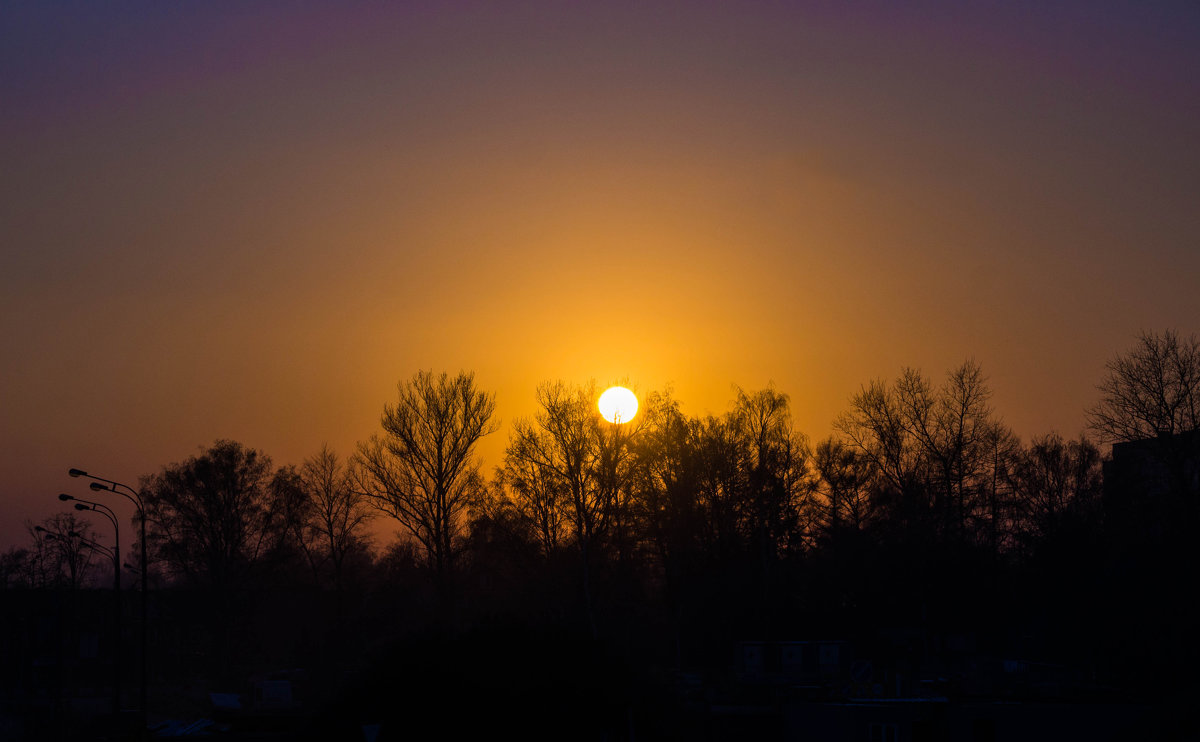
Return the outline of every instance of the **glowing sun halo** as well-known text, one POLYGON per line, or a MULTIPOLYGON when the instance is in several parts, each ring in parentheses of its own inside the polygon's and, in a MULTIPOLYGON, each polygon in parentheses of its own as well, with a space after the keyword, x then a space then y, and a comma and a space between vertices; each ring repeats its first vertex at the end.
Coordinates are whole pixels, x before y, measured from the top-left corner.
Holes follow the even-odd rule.
POLYGON ((636 415, 638 408, 638 401, 633 392, 626 388, 615 386, 608 389, 601 394, 598 404, 600 414, 611 423, 627 423, 636 415))

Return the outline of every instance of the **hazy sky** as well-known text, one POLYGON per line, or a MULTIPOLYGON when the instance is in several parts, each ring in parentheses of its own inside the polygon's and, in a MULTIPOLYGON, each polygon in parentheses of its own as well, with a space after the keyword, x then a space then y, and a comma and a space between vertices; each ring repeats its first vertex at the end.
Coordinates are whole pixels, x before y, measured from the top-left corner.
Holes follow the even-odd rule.
POLYGON ((751 390, 773 381, 792 398, 796 427, 818 439, 863 383, 913 365, 935 378, 970 357, 989 375, 997 411, 1021 436, 1080 432, 1106 361, 1144 330, 1200 331, 1200 3, 1187 2, 883 2, 327 3, 7 2, 0 7, 0 546, 26 540, 22 523, 58 511, 57 492, 88 493, 64 472, 73 466, 130 482, 226 437, 266 451, 278 464, 297 463, 327 441, 344 455, 374 431, 397 382, 419 370, 475 370, 480 386, 496 393, 503 428, 482 448, 488 470, 498 462, 512 418, 531 414, 538 382, 628 379, 641 392, 671 384, 688 413, 724 412, 737 384, 751 390))

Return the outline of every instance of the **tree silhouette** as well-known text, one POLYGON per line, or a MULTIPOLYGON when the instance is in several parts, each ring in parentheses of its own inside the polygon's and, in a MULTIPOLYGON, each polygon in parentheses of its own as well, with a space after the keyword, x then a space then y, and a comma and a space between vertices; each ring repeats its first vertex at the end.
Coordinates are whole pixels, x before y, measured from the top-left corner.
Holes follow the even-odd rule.
POLYGON ((1017 533, 1020 507, 1013 479, 1013 469, 1020 464, 1022 452, 1021 442, 1012 430, 997 422, 986 427, 979 441, 982 471, 976 482, 978 499, 976 512, 977 526, 992 555, 997 556, 1014 548, 1017 533))
POLYGON ((1027 449, 1022 450, 1016 460, 1013 473, 1022 535, 1027 545, 1035 545, 1054 539, 1074 520, 1086 515, 1098 505, 1101 489, 1101 456, 1095 445, 1085 438, 1066 442, 1057 434, 1052 433, 1034 438, 1027 449))
POLYGON ((339 592, 343 587, 345 567, 349 556, 367 551, 369 543, 364 527, 374 515, 366 495, 356 488, 351 468, 325 443, 317 453, 306 458, 295 472, 295 482, 299 495, 295 517, 288 519, 316 579, 326 581, 339 592))
POLYGON ((834 437, 829 437, 817 444, 813 452, 812 463, 819 480, 817 484, 819 499, 816 505, 818 511, 815 520, 828 541, 836 540, 843 531, 861 531, 870 521, 872 514, 870 491, 875 474, 864 454, 857 449, 834 437))
POLYGON ((497 485, 508 494, 507 500, 524 523, 530 534, 537 540, 545 557, 550 558, 556 554, 568 531, 568 521, 571 504, 568 483, 558 470, 548 463, 542 453, 552 449, 554 444, 548 432, 529 428, 512 437, 502 466, 497 469, 495 480, 497 485))
POLYGON ((835 426, 875 467, 883 487, 881 493, 898 523, 922 524, 943 536, 961 540, 994 532, 997 519, 1001 517, 997 496, 1008 457, 1015 448, 1013 434, 994 417, 988 402, 991 394, 979 366, 970 360, 948 374, 946 383, 937 389, 918 371, 906 368, 892 386, 878 380, 863 388, 851 401, 851 410, 840 417, 835 426))
POLYGON ((495 409, 495 397, 476 388, 473 373, 460 372, 454 379, 443 373, 435 377, 431 372, 421 371, 398 385, 398 403, 386 406, 381 421, 383 432, 360 444, 355 459, 358 481, 373 505, 394 518, 422 545, 428 562, 440 576, 450 571, 463 534, 465 515, 472 501, 481 495, 484 485, 473 450, 480 439, 498 429, 491 419, 495 409))
MULTIPOLYGON (((787 395, 776 389, 739 390, 723 415, 689 416, 669 393, 645 395, 635 425, 609 425, 597 411, 595 384, 545 383, 536 388, 534 415, 515 422, 494 479, 485 483, 475 453, 478 441, 493 430, 494 397, 477 389, 473 375, 420 372, 398 385, 398 400, 384 407, 380 430, 345 462, 327 446, 295 465, 276 470, 263 453, 224 440, 143 480, 154 566, 173 579, 155 597, 162 673, 192 673, 207 660, 225 674, 221 687, 294 658, 332 678, 390 643, 420 642, 427 626, 451 648, 474 629, 489 627, 489 642, 561 631, 572 637, 591 631, 589 646, 659 669, 671 665, 703 679, 705 697, 719 703, 736 698, 710 680, 728 676, 729 644, 751 637, 769 642, 827 636, 844 639, 873 664, 872 675, 917 677, 918 668, 953 668, 966 687, 985 653, 1092 671, 1091 676, 1144 680, 1154 662, 1181 678, 1200 653, 1186 628, 1199 620, 1186 587, 1195 571, 1196 498, 1178 497, 1166 478, 1195 483, 1194 457, 1169 470, 1165 444, 1196 445, 1200 431, 1189 431, 1189 364, 1197 343, 1167 336, 1145 336, 1138 348, 1112 362, 1106 386, 1114 392, 1092 410, 1128 411, 1136 440, 1118 442, 1104 464, 1095 443, 1049 434, 1022 444, 993 411, 984 373, 970 360, 933 381, 912 368, 860 388, 828 438, 811 447, 792 419, 787 395), (376 556, 367 547, 364 522, 377 509, 397 518, 405 531, 376 556), (316 579, 289 581, 277 566, 299 565, 303 554, 316 579), (348 581, 359 559, 375 559, 360 583, 348 581)), ((66 520, 44 524, 64 541, 35 532, 32 545, 0 554, 0 584, 10 597, 84 606, 97 602, 89 592, 64 589, 84 583, 90 552, 68 534, 85 528, 66 520), (42 595, 22 588, 58 588, 42 595)), ((502 669, 478 688, 532 697, 502 669)), ((390 668, 377 689, 384 706, 397 698, 390 668)), ((441 664, 447 679, 465 677, 453 662, 441 664)))
POLYGON ((1101 400, 1087 412, 1089 427, 1105 442, 1128 445, 1131 454, 1122 461, 1114 448, 1111 491, 1124 490, 1127 497, 1131 488, 1144 492, 1161 491, 1188 521, 1200 520, 1200 414, 1200 340, 1193 336, 1181 339, 1175 331, 1167 330, 1161 334, 1143 333, 1130 351, 1119 355, 1107 364, 1107 374, 1100 384, 1101 400))
POLYGON ((703 515, 703 537, 707 547, 717 559, 722 560, 744 552, 746 543, 744 521, 748 504, 744 495, 745 452, 737 426, 729 414, 721 418, 710 416, 690 422, 691 453, 696 474, 697 500, 703 515))
POLYGON ((645 423, 636 446, 636 474, 634 486, 639 510, 638 518, 643 538, 653 547, 653 557, 664 571, 669 586, 675 581, 679 572, 689 567, 699 559, 704 537, 704 519, 699 500, 699 475, 691 421, 680 411, 678 402, 666 394, 651 394, 642 404, 645 423))
POLYGON ((25 564, 20 566, 22 581, 32 587, 44 587, 61 585, 75 590, 83 586, 92 572, 95 551, 87 542, 96 542, 98 539, 89 522, 78 517, 73 513, 57 513, 46 518, 37 526, 27 523, 27 529, 32 539, 32 546, 25 554, 25 564))
POLYGON ((636 423, 615 424, 603 420, 596 405, 598 397, 594 380, 585 386, 573 387, 559 381, 540 384, 535 396, 539 408, 533 419, 514 420, 500 477, 518 510, 534 513, 539 528, 551 535, 552 519, 568 542, 579 552, 582 585, 589 625, 596 632, 592 590, 592 575, 595 564, 608 552, 615 553, 616 562, 627 565, 635 550, 637 537, 631 482, 634 467, 632 443, 646 417, 641 415, 636 423))
POLYGON ((154 550, 156 562, 165 566, 171 576, 193 584, 221 589, 241 587, 265 558, 284 543, 288 530, 286 515, 294 510, 284 502, 286 491, 274 474, 269 456, 232 440, 219 440, 199 455, 164 467, 160 473, 142 478, 141 491, 146 504, 149 544, 154 550))
POLYGON ((813 490, 807 463, 807 440, 793 428, 787 395, 769 387, 749 394, 739 389, 731 419, 738 434, 743 448, 741 459, 745 464, 747 516, 746 524, 747 532, 764 565, 782 551, 799 545, 796 539, 804 537, 799 518, 806 509, 806 500, 813 490))
POLYGON ((1088 411, 1089 426, 1104 442, 1123 442, 1177 434, 1200 428, 1200 341, 1194 336, 1181 339, 1175 331, 1167 330, 1160 334, 1143 332, 1132 349, 1108 362, 1106 375, 1098 387, 1101 393, 1101 401, 1088 411))
POLYGON ((994 436, 991 410, 987 403, 991 396, 980 367, 971 360, 948 374, 947 383, 936 393, 920 374, 911 370, 906 371, 898 382, 899 400, 907 426, 922 447, 930 467, 927 476, 935 492, 935 507, 943 516, 943 529, 960 537, 965 534, 978 486, 987 476, 985 471, 990 459, 985 453, 985 443, 994 436))
POLYGON ((541 383, 535 393, 540 408, 532 421, 525 419, 514 421, 506 456, 506 469, 510 478, 522 471, 532 471, 551 482, 554 491, 566 494, 565 503, 572 540, 580 555, 581 577, 588 619, 594 636, 596 632, 591 583, 592 559, 597 537, 603 533, 612 512, 610 494, 602 485, 599 465, 600 416, 593 403, 596 398, 595 384, 573 389, 561 382, 541 383))
POLYGON ((887 509, 890 520, 898 526, 918 524, 924 520, 927 506, 922 480, 924 464, 922 447, 910 432, 895 389, 881 380, 875 380, 862 388, 851 400, 851 409, 840 416, 834 425, 846 438, 872 465, 879 479, 881 502, 887 509))

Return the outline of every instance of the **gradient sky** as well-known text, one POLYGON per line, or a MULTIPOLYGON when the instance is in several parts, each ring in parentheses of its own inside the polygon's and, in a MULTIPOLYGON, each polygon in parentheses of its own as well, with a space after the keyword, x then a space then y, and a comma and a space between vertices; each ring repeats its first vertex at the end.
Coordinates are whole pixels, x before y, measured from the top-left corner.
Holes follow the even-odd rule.
POLYGON ((64 473, 72 465, 131 483, 224 437, 267 451, 278 464, 297 463, 327 441, 343 455, 376 430, 382 407, 417 369, 474 370, 481 387, 496 392, 503 428, 482 447, 488 470, 499 461, 511 419, 532 413, 539 381, 627 380, 641 392, 670 384, 690 414, 725 411, 736 384, 752 390, 773 381, 792 398, 796 427, 819 439, 863 383, 913 365, 935 378, 970 357, 989 375, 997 412, 1022 436, 1080 432, 1106 362, 1144 330, 1200 331, 1200 3, 1188 2, 883 2, 327 3, 8 2, 0 13, 0 546, 26 541, 23 524, 60 510, 55 494, 88 492, 64 473))

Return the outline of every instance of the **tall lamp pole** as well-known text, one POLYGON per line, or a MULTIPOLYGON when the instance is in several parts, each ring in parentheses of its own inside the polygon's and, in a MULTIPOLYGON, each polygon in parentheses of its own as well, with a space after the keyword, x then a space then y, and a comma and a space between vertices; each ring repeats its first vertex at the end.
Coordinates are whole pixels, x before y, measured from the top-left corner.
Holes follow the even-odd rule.
POLYGON ((93 480, 88 487, 93 491, 109 491, 124 497, 135 505, 140 526, 141 592, 141 632, 140 641, 141 645, 140 660, 141 664, 139 705, 142 717, 142 730, 144 734, 147 724, 147 700, 148 668, 147 643, 148 617, 147 600, 149 571, 148 566, 146 531, 146 510, 143 495, 128 485, 91 474, 81 469, 71 468, 67 474, 74 478, 82 477, 93 480))
MULTIPOLYGON (((112 548, 106 547, 86 537, 82 533, 75 531, 70 531, 68 535, 76 539, 84 546, 99 554, 112 560, 114 568, 114 597, 116 609, 114 632, 114 715, 119 714, 120 708, 120 680, 121 612, 120 564, 119 557, 119 538, 112 548)), ((90 510, 95 509, 76 503, 75 510, 90 510)))
MULTIPOLYGON (((121 621, 122 617, 121 598, 120 562, 117 556, 120 552, 119 524, 115 513, 105 504, 80 499, 66 493, 58 495, 58 499, 63 502, 75 501, 74 510, 97 512, 109 519, 114 527, 114 544, 112 557, 114 568, 113 588, 114 592, 113 687, 113 716, 119 715, 121 706, 121 621)), ((94 551, 100 551, 98 545, 76 532, 72 532, 68 535, 78 539, 94 551)))

